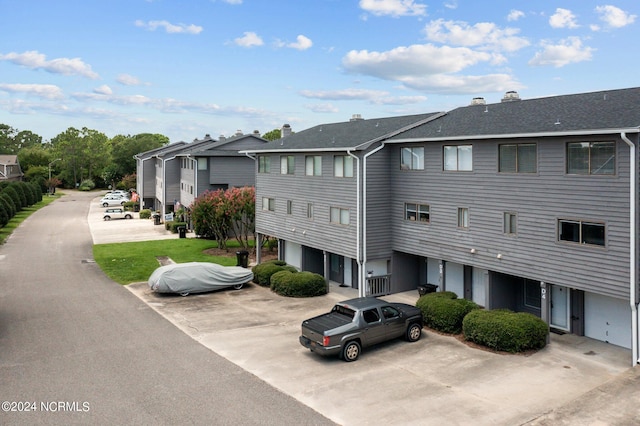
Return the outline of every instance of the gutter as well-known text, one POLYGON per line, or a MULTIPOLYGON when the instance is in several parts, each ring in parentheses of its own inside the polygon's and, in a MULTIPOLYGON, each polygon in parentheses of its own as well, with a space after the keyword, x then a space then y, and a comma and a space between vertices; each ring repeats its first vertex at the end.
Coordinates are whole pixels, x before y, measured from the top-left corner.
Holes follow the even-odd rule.
POLYGON ((630 294, 629 299, 632 315, 632 367, 640 362, 639 356, 638 313, 638 303, 636 267, 636 207, 637 203, 636 190, 636 183, 638 178, 636 154, 636 146, 626 135, 624 131, 619 134, 622 139, 630 147, 630 243, 630 294))
POLYGON ((346 154, 355 159, 357 164, 356 188, 357 192, 356 193, 357 205, 356 210, 356 230, 357 234, 356 239, 356 262, 358 266, 358 287, 359 297, 365 297, 362 295, 364 286, 364 263, 361 254, 361 199, 360 194, 357 193, 360 189, 360 158, 353 154, 351 150, 347 150, 346 154))

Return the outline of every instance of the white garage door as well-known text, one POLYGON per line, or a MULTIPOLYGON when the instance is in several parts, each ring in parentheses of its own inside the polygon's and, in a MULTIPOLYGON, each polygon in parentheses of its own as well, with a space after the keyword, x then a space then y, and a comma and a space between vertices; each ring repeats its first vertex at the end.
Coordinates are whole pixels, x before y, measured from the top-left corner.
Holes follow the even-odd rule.
POLYGON ((294 243, 289 241, 285 241, 285 259, 284 259, 286 263, 295 267, 301 270, 302 258, 302 245, 294 243))
POLYGON ((608 297, 591 293, 585 293, 585 336, 627 348, 631 348, 631 309, 628 301, 608 297))
POLYGON ((458 298, 464 298, 464 265, 455 263, 447 262, 445 268, 445 290, 455 292, 458 298))

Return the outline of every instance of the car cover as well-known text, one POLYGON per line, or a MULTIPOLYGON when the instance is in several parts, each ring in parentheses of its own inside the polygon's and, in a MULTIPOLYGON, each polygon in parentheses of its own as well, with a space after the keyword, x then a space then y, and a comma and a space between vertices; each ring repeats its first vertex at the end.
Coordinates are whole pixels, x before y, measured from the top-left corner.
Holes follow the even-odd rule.
POLYGON ((237 266, 224 266, 212 263, 204 262, 186 262, 188 263, 173 264, 162 266, 156 269, 149 278, 148 283, 151 290, 161 293, 175 293, 182 294, 206 292, 229 287, 240 286, 252 280, 253 276, 252 270, 237 266))

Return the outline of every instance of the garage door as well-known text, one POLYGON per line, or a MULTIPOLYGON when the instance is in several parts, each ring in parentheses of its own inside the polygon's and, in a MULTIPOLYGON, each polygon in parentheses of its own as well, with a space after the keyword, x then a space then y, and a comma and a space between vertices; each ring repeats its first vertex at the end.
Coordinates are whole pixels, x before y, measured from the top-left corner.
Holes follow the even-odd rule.
POLYGON ((585 293, 585 336, 610 343, 627 348, 631 348, 631 309, 628 301, 620 299, 616 299, 592 293, 585 293))

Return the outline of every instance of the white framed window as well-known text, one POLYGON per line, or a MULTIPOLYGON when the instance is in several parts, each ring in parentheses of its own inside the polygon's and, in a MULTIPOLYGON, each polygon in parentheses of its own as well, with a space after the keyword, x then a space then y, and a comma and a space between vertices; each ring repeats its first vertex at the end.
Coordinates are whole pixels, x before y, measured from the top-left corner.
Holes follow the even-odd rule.
POLYGON ((263 197, 262 200, 262 210, 265 211, 275 211, 275 198, 263 197))
POLYGON ((576 142, 567 144, 567 174, 602 175, 615 175, 615 150, 616 146, 614 141, 609 142, 576 142))
POLYGON ((281 156, 280 159, 280 164, 281 174, 294 174, 295 166, 295 157, 292 155, 288 155, 286 156, 281 156))
POLYGON ((417 221, 427 223, 430 221, 430 209, 429 205, 423 204, 409 203, 405 203, 405 220, 413 221, 417 221))
POLYGON ((207 170, 208 160, 207 158, 198 158, 197 161, 197 166, 198 170, 207 170))
POLYGON ((445 171, 472 171, 472 145, 455 145, 453 146, 444 146, 444 156, 443 154, 444 162, 443 167, 445 171))
POLYGON ((424 147, 402 147, 401 150, 401 162, 400 166, 401 170, 424 170, 424 147))
POLYGON ((321 176, 322 172, 322 156, 305 156, 305 174, 308 176, 321 176))
POLYGON ((469 227, 469 209, 467 208, 462 207, 457 209, 457 226, 460 228, 465 228, 465 229, 469 227))
POLYGON ((307 218, 309 219, 313 219, 314 211, 313 207, 313 203, 308 203, 307 206, 307 218))
POLYGON ((345 156, 334 156, 334 177, 354 177, 353 161, 353 157, 347 155, 345 156))
POLYGON ((349 209, 347 209, 336 207, 330 207, 330 222, 337 224, 348 225, 350 217, 349 209))
POLYGON ((501 144, 499 147, 499 172, 506 173, 537 173, 537 144, 501 144))
POLYGON ((262 155, 258 157, 259 167, 258 172, 261 173, 268 173, 270 172, 271 164, 271 157, 262 155))
POLYGON ((517 235, 517 214, 512 212, 504 212, 504 218, 503 229, 505 234, 510 235, 517 235))
POLYGON ((292 214, 293 207, 292 203, 293 204, 292 200, 287 200, 287 214, 290 215, 292 214))
POLYGON ((606 242, 606 228, 604 223, 576 220, 572 220, 558 219, 558 240, 568 242, 585 245, 605 246, 606 242))

